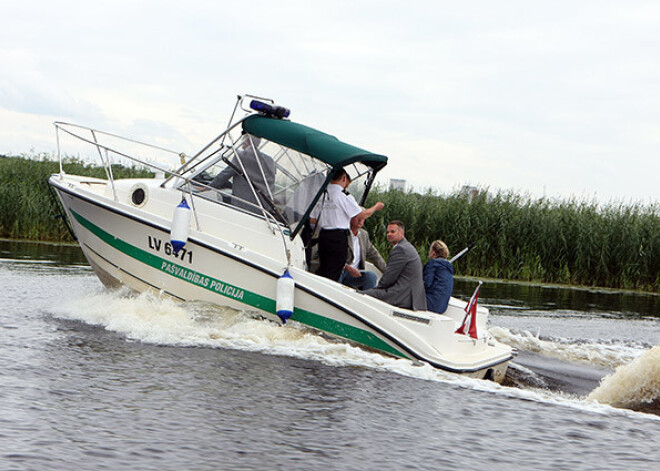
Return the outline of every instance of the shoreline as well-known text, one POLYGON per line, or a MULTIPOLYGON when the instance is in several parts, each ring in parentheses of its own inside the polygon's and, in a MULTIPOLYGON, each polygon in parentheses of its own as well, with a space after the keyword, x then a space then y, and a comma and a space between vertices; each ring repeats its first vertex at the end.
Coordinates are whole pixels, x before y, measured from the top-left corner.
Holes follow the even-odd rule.
MULTIPOLYGON (((651 291, 603 287, 599 286, 571 285, 547 282, 539 281, 529 281, 509 279, 503 279, 462 275, 454 275, 455 279, 467 281, 482 281, 495 284, 512 284, 526 286, 556 289, 568 289, 588 292, 614 294, 618 293, 625 294, 638 294, 654 296, 660 296, 660 293, 651 291)), ((35 244, 72 247, 79 246, 77 242, 42 241, 40 240, 20 239, 4 238, 0 237, 0 242, 7 242, 27 244, 35 244)))
POLYGON ((614 294, 640 294, 660 297, 660 293, 649 291, 618 288, 613 288, 597 286, 575 285, 571 285, 547 282, 537 281, 512 280, 470 276, 454 275, 455 279, 466 280, 483 281, 484 283, 503 284, 510 284, 553 289, 569 289, 579 291, 583 291, 595 293, 614 294))
POLYGON ((78 242, 54 241, 43 240, 21 239, 16 239, 10 238, 0 237, 0 242, 14 242, 32 244, 54 245, 69 246, 79 246, 78 242))

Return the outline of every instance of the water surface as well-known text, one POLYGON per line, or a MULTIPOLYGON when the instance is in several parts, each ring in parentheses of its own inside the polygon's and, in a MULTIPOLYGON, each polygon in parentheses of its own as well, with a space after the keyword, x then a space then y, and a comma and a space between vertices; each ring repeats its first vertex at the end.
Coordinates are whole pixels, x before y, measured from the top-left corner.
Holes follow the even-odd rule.
MULTIPOLYGON (((5 294, 0 317, 0 469, 35 470, 70 469, 196 470, 227 469, 347 470, 456 469, 654 469, 660 460, 660 420, 654 409, 660 390, 660 373, 653 353, 660 343, 657 297, 642 295, 589 292, 486 282, 480 299, 491 308, 491 333, 522 351, 510 370, 507 386, 467 379, 320 338, 305 330, 253 320, 236 311, 205 305, 176 303, 151 296, 106 291, 83 260, 78 248, 0 242, 0 280, 5 294), (608 374, 600 396, 618 407, 596 402, 593 391, 608 374)), ((457 295, 467 297, 474 288, 474 280, 457 280, 457 295)))

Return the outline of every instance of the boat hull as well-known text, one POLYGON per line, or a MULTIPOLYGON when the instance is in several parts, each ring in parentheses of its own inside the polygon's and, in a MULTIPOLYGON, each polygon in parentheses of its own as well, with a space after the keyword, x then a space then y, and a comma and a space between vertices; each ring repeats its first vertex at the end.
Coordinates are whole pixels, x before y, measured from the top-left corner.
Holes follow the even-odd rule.
MULTIPOLYGON (((56 190, 71 222, 82 249, 91 266, 104 285, 112 287, 127 286, 138 292, 150 290, 181 300, 207 302, 230 307, 278 320, 275 315, 277 280, 288 266, 283 251, 276 250, 277 233, 273 235, 273 249, 264 254, 218 236, 222 228, 212 231, 192 231, 185 248, 175 254, 169 241, 169 223, 163 214, 150 213, 86 190, 75 182, 65 182, 61 176, 53 176, 50 181, 56 190)), ((428 363, 440 369, 473 377, 502 381, 512 354, 508 347, 493 344, 492 339, 473 339, 453 333, 455 320, 448 317, 398 309, 348 288, 295 267, 289 267, 296 284, 294 313, 291 320, 315 329, 390 355, 428 363)))

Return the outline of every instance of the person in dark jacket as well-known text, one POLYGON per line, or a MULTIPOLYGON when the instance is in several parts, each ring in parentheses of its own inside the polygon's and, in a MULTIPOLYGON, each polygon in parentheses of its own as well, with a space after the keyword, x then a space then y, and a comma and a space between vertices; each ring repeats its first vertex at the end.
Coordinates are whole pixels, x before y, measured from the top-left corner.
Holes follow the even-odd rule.
POLYGON ((426 292, 427 310, 441 314, 446 311, 453 289, 453 277, 454 269, 448 259, 449 255, 449 251, 447 246, 442 240, 436 240, 431 244, 429 252, 429 259, 424 267, 423 272, 424 287, 426 292))
POLYGON ((382 300, 394 306, 415 310, 423 311, 427 309, 422 277, 422 265, 420 257, 413 245, 405 239, 405 226, 403 222, 396 220, 389 223, 387 227, 386 238, 393 246, 387 261, 385 270, 376 288, 360 292, 382 300))

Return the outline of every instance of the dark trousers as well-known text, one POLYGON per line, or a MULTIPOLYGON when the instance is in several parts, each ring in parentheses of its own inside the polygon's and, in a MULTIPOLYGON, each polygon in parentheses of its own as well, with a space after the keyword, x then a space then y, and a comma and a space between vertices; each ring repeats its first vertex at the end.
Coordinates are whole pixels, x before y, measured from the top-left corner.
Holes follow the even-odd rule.
POLYGON ((321 276, 338 281, 342 273, 348 257, 348 241, 347 236, 348 230, 334 229, 332 230, 321 230, 319 237, 318 247, 320 266, 316 273, 321 276))
POLYGON ((308 267, 310 266, 312 257, 312 251, 313 245, 312 240, 313 232, 310 224, 307 219, 300 234, 303 243, 305 247, 305 254, 307 266, 308 267))

